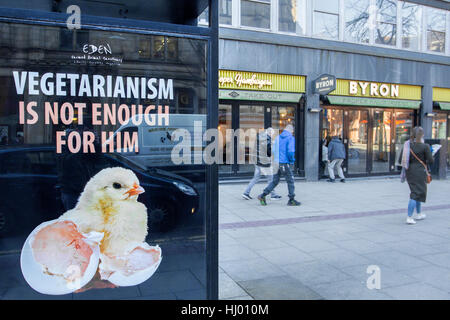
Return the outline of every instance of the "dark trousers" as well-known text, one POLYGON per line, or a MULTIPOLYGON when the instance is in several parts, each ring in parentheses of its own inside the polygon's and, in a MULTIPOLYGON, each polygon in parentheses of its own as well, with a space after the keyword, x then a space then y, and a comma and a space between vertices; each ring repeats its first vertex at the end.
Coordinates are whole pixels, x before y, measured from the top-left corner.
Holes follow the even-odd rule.
POLYGON ((289 195, 289 199, 294 199, 295 197, 295 191, 294 178, 293 173, 289 165, 290 164, 284 164, 280 163, 279 166, 278 172, 273 175, 273 178, 271 183, 265 188, 263 192, 263 196, 265 196, 269 194, 278 184, 280 180, 281 175, 284 175, 287 183, 289 195))

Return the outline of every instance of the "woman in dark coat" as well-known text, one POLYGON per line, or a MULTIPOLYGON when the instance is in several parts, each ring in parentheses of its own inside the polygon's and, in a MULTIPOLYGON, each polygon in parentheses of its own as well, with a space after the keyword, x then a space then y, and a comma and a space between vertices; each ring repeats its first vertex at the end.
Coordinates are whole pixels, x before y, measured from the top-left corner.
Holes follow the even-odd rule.
POLYGON ((413 217, 414 209, 416 209, 417 214, 415 218, 417 220, 422 220, 427 216, 421 213, 421 203, 426 202, 427 192, 427 174, 424 165, 412 154, 414 153, 424 164, 429 165, 433 164, 433 159, 430 146, 423 141, 424 133, 423 129, 420 127, 415 127, 412 131, 411 139, 405 143, 404 150, 402 156, 402 163, 408 184, 411 192, 408 207, 408 212, 407 223, 412 225, 416 223, 413 217))

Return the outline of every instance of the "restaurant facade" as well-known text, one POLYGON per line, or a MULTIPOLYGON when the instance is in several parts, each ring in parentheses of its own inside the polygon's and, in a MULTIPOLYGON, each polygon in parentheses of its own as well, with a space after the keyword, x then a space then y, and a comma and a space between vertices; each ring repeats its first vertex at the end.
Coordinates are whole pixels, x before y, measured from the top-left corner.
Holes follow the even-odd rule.
MULTIPOLYGON (((296 141, 295 174, 310 181, 325 178, 320 163, 322 141, 328 137, 338 136, 346 145, 347 157, 343 165, 346 176, 395 175, 399 173, 398 161, 400 150, 412 127, 419 125, 425 129, 425 139, 443 139, 450 143, 448 116, 450 58, 449 41, 450 16, 449 5, 443 1, 282 1, 231 1, 219 1, 219 77, 224 78, 219 84, 219 125, 241 128, 252 126, 256 128, 271 127, 283 129, 288 122, 294 124, 296 141), (252 87, 239 86, 225 80, 232 79, 271 79, 270 84, 254 81, 252 87), (333 79, 331 90, 325 91, 315 87, 317 79, 333 79), (410 29, 413 22, 417 24, 414 32, 410 29), (291 85, 296 81, 303 83, 299 86, 291 85)), ((223 165, 219 173, 224 180, 232 173, 239 178, 252 175, 252 165, 223 165)))

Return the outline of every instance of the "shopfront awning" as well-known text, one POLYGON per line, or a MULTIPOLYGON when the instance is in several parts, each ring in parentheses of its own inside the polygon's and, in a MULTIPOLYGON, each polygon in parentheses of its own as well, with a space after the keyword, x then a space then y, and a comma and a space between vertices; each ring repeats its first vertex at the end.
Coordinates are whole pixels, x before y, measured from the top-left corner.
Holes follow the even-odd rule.
POLYGON ((261 101, 284 102, 298 103, 301 98, 303 94, 301 93, 275 92, 255 91, 241 90, 237 90, 219 89, 219 99, 240 100, 261 101))
POLYGON ((436 102, 438 103, 441 110, 445 110, 450 111, 450 102, 436 102))
POLYGON ((344 96, 340 96, 328 95, 327 97, 330 104, 333 105, 339 105, 360 106, 373 107, 396 108, 419 109, 421 101, 411 100, 388 99, 376 98, 350 97, 344 96))

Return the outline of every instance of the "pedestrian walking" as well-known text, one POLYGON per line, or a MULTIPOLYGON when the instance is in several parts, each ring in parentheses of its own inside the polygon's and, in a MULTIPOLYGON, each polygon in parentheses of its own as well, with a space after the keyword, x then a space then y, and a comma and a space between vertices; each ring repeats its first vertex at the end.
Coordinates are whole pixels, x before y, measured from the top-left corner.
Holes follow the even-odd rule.
POLYGON ((264 189, 263 193, 258 196, 258 199, 262 205, 267 205, 266 200, 266 196, 273 191, 280 181, 280 176, 284 175, 287 183, 289 199, 287 205, 292 206, 299 206, 301 203, 295 200, 295 190, 294 177, 290 165, 295 163, 295 145, 294 130, 293 126, 289 124, 285 128, 283 132, 276 138, 274 145, 274 166, 277 166, 276 172, 273 176, 272 182, 264 189))
MULTIPOLYGON (((247 200, 252 200, 250 193, 255 184, 259 182, 263 176, 266 177, 268 184, 272 183, 273 176, 273 172, 271 156, 272 142, 272 138, 275 131, 270 127, 257 135, 256 150, 256 162, 255 166, 254 175, 243 194, 242 193, 242 197, 247 200), (265 143, 265 147, 264 149, 263 143, 265 143)), ((271 200, 280 200, 282 197, 272 190, 271 195, 271 200)))
POLYGON ((422 220, 426 218, 425 214, 421 213, 421 204, 426 201, 427 193, 427 185, 430 181, 428 179, 429 174, 427 166, 433 164, 433 158, 430 146, 424 143, 424 130, 420 127, 414 127, 412 131, 410 139, 404 144, 401 156, 402 171, 401 174, 401 182, 407 181, 410 189, 410 199, 408 205, 406 224, 415 224, 417 220, 422 220), (413 218, 414 210, 416 210, 416 216, 413 218))
POLYGON ((329 162, 328 166, 328 170, 330 178, 326 181, 335 182, 335 177, 334 170, 336 167, 341 182, 345 183, 345 178, 342 167, 342 164, 346 157, 346 152, 345 147, 343 143, 338 136, 334 136, 328 145, 328 158, 329 162))
POLYGON ((330 162, 328 158, 328 145, 330 141, 331 140, 329 136, 328 137, 322 140, 322 161, 321 166, 323 170, 323 174, 324 176, 328 175, 328 166, 330 162))

